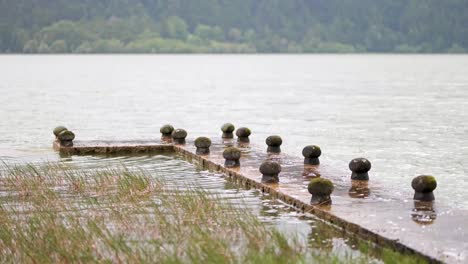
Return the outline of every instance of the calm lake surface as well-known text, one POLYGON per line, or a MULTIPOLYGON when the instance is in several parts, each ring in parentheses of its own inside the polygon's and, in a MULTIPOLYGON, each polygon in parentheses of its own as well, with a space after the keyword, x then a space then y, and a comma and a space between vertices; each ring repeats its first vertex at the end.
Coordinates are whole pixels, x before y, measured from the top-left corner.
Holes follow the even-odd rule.
POLYGON ((165 55, 111 56, 0 56, 0 159, 8 161, 55 161, 60 158, 52 150, 52 129, 58 125, 64 125, 75 132, 79 140, 104 139, 150 139, 159 137, 159 127, 166 123, 187 129, 190 137, 205 136, 216 137, 220 135, 220 126, 227 121, 238 126, 249 126, 253 132, 251 142, 264 149, 264 140, 268 135, 277 134, 283 137, 283 152, 300 157, 302 148, 311 143, 322 147, 322 161, 342 169, 342 177, 349 177, 348 162, 353 158, 363 156, 372 161, 371 178, 395 194, 411 199, 413 193, 410 184, 413 177, 422 174, 431 174, 437 177, 439 185, 435 193, 437 201, 458 210, 468 210, 468 124, 468 56, 434 55, 165 55))

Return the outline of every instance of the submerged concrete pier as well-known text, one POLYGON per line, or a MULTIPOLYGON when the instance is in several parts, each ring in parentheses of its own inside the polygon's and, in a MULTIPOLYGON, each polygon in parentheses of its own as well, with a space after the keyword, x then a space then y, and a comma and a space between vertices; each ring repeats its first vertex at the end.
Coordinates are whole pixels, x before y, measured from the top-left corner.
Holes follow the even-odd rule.
POLYGON ((359 184, 349 179, 349 171, 333 168, 325 164, 317 165, 304 164, 304 160, 281 153, 268 153, 236 139, 220 139, 212 139, 208 154, 200 155, 196 154, 196 147, 193 140, 186 140, 185 144, 174 144, 170 141, 164 140, 132 141, 74 141, 73 146, 62 146, 59 140, 54 142, 54 149, 65 155, 127 155, 148 153, 177 153, 185 159, 201 168, 224 173, 228 179, 248 188, 255 188, 272 195, 301 211, 311 214, 340 228, 347 233, 378 245, 391 248, 401 252, 413 253, 423 257, 429 262, 465 263, 467 259, 468 245, 468 228, 467 224, 468 214, 451 210, 435 203, 424 203, 413 201, 413 197, 402 197, 391 193, 374 181, 359 181, 359 184), (319 177, 333 181, 334 190, 331 196, 332 203, 311 204, 311 196, 307 188, 311 178, 319 177), (281 165, 281 172, 279 176, 279 183, 262 183, 262 173, 258 170, 264 161, 275 161, 281 165), (240 166, 226 167, 223 152, 227 147, 235 147, 241 150, 240 166), (355 190, 365 190, 366 195, 356 195, 355 190))

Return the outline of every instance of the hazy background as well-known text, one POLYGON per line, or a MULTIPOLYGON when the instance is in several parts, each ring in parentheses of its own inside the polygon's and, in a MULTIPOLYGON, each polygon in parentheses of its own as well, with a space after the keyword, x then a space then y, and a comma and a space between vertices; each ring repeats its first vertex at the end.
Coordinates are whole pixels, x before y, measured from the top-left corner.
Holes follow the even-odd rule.
POLYGON ((385 52, 462 53, 468 51, 468 0, 360 0, 356 1, 342 0, 134 0, 0 0, 0 52, 7 53, 205 53, 245 53, 260 52, 265 53, 288 52, 292 53, 307 52, 385 52))

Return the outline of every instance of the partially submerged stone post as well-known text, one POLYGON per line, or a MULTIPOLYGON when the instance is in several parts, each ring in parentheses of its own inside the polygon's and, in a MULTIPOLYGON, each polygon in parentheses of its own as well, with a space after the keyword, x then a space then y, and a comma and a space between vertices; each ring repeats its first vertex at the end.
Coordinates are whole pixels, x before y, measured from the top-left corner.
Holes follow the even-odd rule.
POLYGON ((319 165, 320 163, 319 158, 321 155, 321 148, 315 145, 308 145, 310 146, 306 146, 303 150, 302 153, 304 157, 304 164, 309 165, 319 165))
POLYGON ((59 141, 61 146, 66 147, 72 147, 73 145, 73 141, 75 138, 75 134, 71 131, 67 130, 63 130, 63 131, 59 133, 57 138, 59 141))
POLYGON ((262 174, 262 183, 278 183, 279 181, 279 174, 282 170, 281 166, 278 162, 270 161, 266 161, 261 164, 259 170, 262 174))
POLYGON ((412 187, 415 191, 414 198, 414 200, 425 201, 433 201, 435 198, 433 192, 436 188, 437 186, 437 182, 435 178, 435 177, 427 175, 420 175, 422 176, 415 177, 412 181, 412 187))
POLYGON ((187 136, 187 132, 183 129, 176 129, 171 133, 174 143, 179 144, 184 144, 186 143, 185 139, 187 136))
POLYGON ((352 160, 349 164, 349 168, 352 172, 351 179, 354 180, 359 180, 368 181, 369 179, 368 171, 371 169, 371 165, 370 161, 364 158, 357 158, 352 160))
POLYGON ((273 136, 269 136, 266 140, 266 144, 268 145, 267 152, 272 153, 279 153, 281 152, 281 148, 280 147, 282 144, 282 139, 280 136, 274 135, 273 136))
POLYGON ((56 127, 53 131, 54 136, 55 134, 56 139, 58 139, 58 135, 63 131, 68 130, 66 127, 62 126, 60 126, 56 127))
POLYGON ((223 131, 222 138, 225 139, 230 139, 234 138, 234 137, 233 133, 235 129, 235 127, 234 125, 230 123, 225 123, 221 128, 222 133, 223 131))
POLYGON ((334 185, 333 184, 330 180, 322 178, 315 178, 313 179, 312 179, 308 186, 308 190, 311 195, 312 193, 311 204, 314 205, 328 205, 332 203, 331 197, 330 196, 334 189, 334 185))
POLYGON ((195 141, 196 150, 196 154, 199 155, 206 155, 210 153, 210 151, 209 147, 211 146, 211 141, 209 138, 205 137, 198 137, 195 141))
POLYGON ((229 147, 225 149, 223 153, 223 157, 225 158, 225 167, 230 168, 236 167, 240 166, 240 162, 241 152, 238 148, 233 147, 229 147))
POLYGON ((172 139, 172 132, 174 131, 174 127, 168 123, 160 128, 160 132, 162 135, 162 139, 165 140, 172 139))
POLYGON ((251 131, 250 129, 245 127, 240 127, 242 128, 237 129, 236 134, 238 137, 238 141, 242 143, 248 143, 250 142, 249 137, 251 135, 251 131))

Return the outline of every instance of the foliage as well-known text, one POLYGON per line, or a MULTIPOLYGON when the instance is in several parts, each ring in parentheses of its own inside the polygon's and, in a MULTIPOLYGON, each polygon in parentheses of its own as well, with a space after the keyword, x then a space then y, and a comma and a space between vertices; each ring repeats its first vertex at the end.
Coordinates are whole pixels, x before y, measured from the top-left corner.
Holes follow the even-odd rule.
POLYGON ((216 0, 102 0, 89 1, 55 0, 18 0, 14 1, 0 0, 0 52, 193 52, 445 52, 462 53, 468 51, 468 8, 465 0, 362 0, 358 1, 338 0, 248 0, 238 1, 216 0))
POLYGON ((425 263, 416 256, 400 254, 384 248, 381 254, 373 248, 373 244, 361 244, 361 255, 338 255, 330 250, 334 247, 332 240, 321 240, 332 233, 343 232, 320 223, 309 247, 292 236, 287 236, 276 229, 261 222, 255 215, 219 196, 191 183, 179 189, 162 176, 136 168, 102 168, 98 170, 78 169, 61 164, 25 165, 16 166, 3 163, 0 167, 0 222, 0 263, 61 263, 78 262, 109 263, 113 262, 162 263, 368 263, 380 258, 386 263, 425 263))

